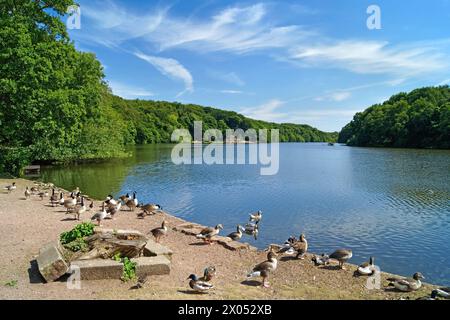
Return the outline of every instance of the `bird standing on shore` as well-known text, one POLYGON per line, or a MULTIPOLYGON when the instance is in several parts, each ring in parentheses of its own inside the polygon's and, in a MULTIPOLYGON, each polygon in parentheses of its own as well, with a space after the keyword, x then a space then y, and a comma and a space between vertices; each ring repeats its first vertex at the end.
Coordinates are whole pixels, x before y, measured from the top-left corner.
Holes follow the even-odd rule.
POLYGON ((209 282, 215 277, 216 273, 216 268, 214 266, 210 266, 204 269, 204 271, 203 277, 202 277, 198 280, 203 281, 209 282))
POLYGON ((208 282, 202 281, 194 274, 192 274, 186 279, 190 280, 189 284, 190 288, 199 293, 205 293, 214 288, 214 286, 208 282))
POLYGON ((228 237, 235 241, 237 241, 241 239, 243 234, 241 228, 241 226, 239 225, 237 225, 237 228, 236 232, 233 232, 226 236, 228 237))
POLYGON ((277 255, 274 251, 270 251, 267 256, 267 260, 255 266, 252 270, 252 271, 247 274, 247 278, 258 277, 262 277, 263 281, 262 286, 267 288, 269 287, 269 283, 267 281, 267 277, 268 279, 270 273, 274 272, 277 268, 277 255))
POLYGON ((280 250, 278 253, 294 254, 297 253, 296 257, 297 259, 301 259, 303 260, 306 253, 308 249, 308 243, 304 234, 301 234, 299 240, 290 240, 293 242, 291 242, 280 250))
POLYGON ((25 192, 24 191, 25 199, 29 199, 31 195, 31 193, 28 186, 27 185, 25 192))
POLYGON ((414 274, 412 278, 390 278, 386 279, 390 282, 388 286, 392 286, 399 290, 403 292, 408 292, 415 291, 421 288, 422 284, 421 280, 426 278, 419 272, 418 272, 414 274))
POLYGON ((101 226, 101 221, 103 221, 108 215, 105 208, 105 204, 103 201, 102 206, 102 211, 96 213, 92 216, 91 221, 97 220, 98 226, 101 226))
POLYGON ((9 191, 7 192, 10 193, 15 190, 17 189, 16 182, 13 182, 12 184, 5 187, 4 186, 4 190, 5 190, 9 191))
POLYGON ((345 270, 344 265, 344 263, 351 259, 352 257, 352 250, 344 249, 338 249, 330 255, 329 256, 330 259, 334 259, 338 261, 339 263, 339 267, 341 270, 345 270))
POLYGON ((165 236, 166 235, 168 230, 166 224, 167 224, 165 220, 162 223, 161 227, 156 228, 151 230, 150 232, 155 238, 155 240, 158 244, 159 242, 161 237, 165 236))
POLYGON ((59 200, 59 196, 55 193, 55 189, 53 187, 52 191, 52 195, 50 197, 50 202, 53 208, 56 204, 57 204, 59 200))
POLYGON ((71 195, 69 199, 64 200, 64 206, 67 210, 66 214, 67 213, 69 213, 69 210, 74 208, 76 206, 77 202, 77 200, 74 194, 75 193, 71 193, 71 195))
POLYGON ((214 227, 215 228, 207 227, 209 228, 204 228, 200 233, 196 235, 196 238, 200 239, 204 239, 202 240, 207 243, 212 244, 212 241, 211 241, 214 236, 218 235, 221 229, 223 229, 223 225, 221 224, 219 224, 214 227))

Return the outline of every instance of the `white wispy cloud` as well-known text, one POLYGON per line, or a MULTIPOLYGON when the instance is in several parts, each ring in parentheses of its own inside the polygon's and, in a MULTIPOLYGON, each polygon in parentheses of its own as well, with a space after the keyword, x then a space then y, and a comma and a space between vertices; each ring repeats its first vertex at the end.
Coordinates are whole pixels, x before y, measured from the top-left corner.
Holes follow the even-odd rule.
POLYGON ((220 81, 240 87, 245 86, 245 81, 235 72, 230 72, 224 73, 213 70, 208 70, 207 73, 210 77, 220 81))
POLYGON ((444 80, 437 84, 437 86, 439 86, 450 85, 450 79, 445 79, 447 80, 444 80))
POLYGON ((99 2, 95 2, 87 4, 83 3, 82 8, 82 17, 86 18, 92 22, 93 29, 88 32, 80 33, 76 35, 88 40, 108 47, 116 47, 125 41, 141 37, 156 30, 167 15, 168 8, 160 9, 144 14, 138 14, 130 12, 125 8, 110 0, 99 2))
POLYGON ((320 108, 322 109, 303 108, 300 110, 292 111, 285 111, 281 110, 288 102, 277 99, 272 99, 262 105, 255 107, 241 109, 239 112, 248 117, 254 119, 282 123, 294 123, 301 124, 308 123, 319 120, 325 122, 339 120, 343 123, 350 120, 354 115, 356 113, 361 111, 360 109, 348 108, 344 109, 330 108, 326 109, 320 108))
POLYGON ((171 58, 165 58, 148 55, 139 52, 135 52, 134 55, 139 58, 149 63, 155 67, 159 72, 168 77, 177 80, 183 81, 185 86, 185 90, 176 95, 179 96, 187 92, 193 92, 194 88, 193 83, 194 83, 193 78, 190 72, 182 65, 176 60, 171 58))
POLYGON ((109 85, 114 94, 122 97, 128 99, 144 98, 154 96, 154 93, 146 89, 125 84, 115 81, 109 81, 109 85))
POLYGON ((222 90, 219 92, 227 94, 242 94, 243 92, 244 91, 236 90, 222 90))
POLYGON ((273 99, 259 106, 255 107, 245 108, 239 111, 240 113, 247 117, 254 119, 267 121, 271 122, 275 122, 285 118, 289 115, 278 111, 276 111, 286 103, 278 99, 273 99))
POLYGON ((337 91, 326 95, 315 98, 316 101, 329 101, 340 102, 349 99, 352 95, 352 93, 348 91, 337 91))
POLYGON ((334 41, 330 43, 305 46, 300 46, 290 50, 291 58, 299 61, 306 66, 325 67, 331 67, 345 69, 356 73, 367 74, 390 74, 404 76, 411 76, 438 70, 448 65, 443 56, 432 45, 415 47, 410 45, 406 46, 391 46, 388 42, 355 40, 344 40, 342 41, 334 41))

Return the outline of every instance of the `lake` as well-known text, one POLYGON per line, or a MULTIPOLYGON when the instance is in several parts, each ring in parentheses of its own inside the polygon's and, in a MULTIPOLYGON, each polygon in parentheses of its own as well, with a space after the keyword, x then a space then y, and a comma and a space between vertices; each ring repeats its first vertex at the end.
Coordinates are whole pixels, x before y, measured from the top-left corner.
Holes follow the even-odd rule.
POLYGON ((278 174, 271 176, 261 176, 258 165, 176 165, 171 162, 171 151, 174 145, 158 145, 138 146, 132 149, 133 155, 128 159, 61 167, 47 167, 42 169, 42 179, 71 190, 78 186, 86 193, 97 198, 104 198, 110 193, 116 196, 137 190, 139 202, 151 202, 161 204, 167 212, 187 220, 210 226, 220 223, 224 225, 224 235, 236 230, 236 224, 244 224, 248 219, 248 213, 260 210, 264 212, 257 241, 248 236, 243 240, 263 249, 270 243, 281 243, 292 234, 298 236, 302 231, 308 238, 311 253, 329 253, 339 248, 352 248, 354 255, 351 262, 357 264, 367 260, 372 254, 383 271, 410 276, 417 271, 424 273, 427 282, 450 285, 450 151, 361 148, 354 148, 338 145, 289 143, 280 145, 280 165, 278 174))

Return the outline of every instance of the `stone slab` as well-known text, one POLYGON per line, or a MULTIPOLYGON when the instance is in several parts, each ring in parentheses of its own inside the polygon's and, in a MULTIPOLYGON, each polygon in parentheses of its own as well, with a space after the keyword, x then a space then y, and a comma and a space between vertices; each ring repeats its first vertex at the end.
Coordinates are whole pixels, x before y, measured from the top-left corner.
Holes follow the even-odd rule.
MULTIPOLYGON (((82 260, 74 261, 71 265, 79 268, 80 272, 80 279, 85 280, 121 279, 123 270, 123 264, 111 259, 95 259, 93 260, 82 260)), ((154 257, 141 257, 130 260, 137 262, 136 273, 138 276, 153 275, 164 275, 170 273, 170 262, 165 256, 158 256, 154 257)))
POLYGON ((173 253, 170 249, 150 239, 149 239, 144 249, 144 254, 143 252, 144 257, 164 256, 165 257, 169 260, 171 261, 173 253))
POLYGON ((62 253, 62 249, 59 242, 54 242, 46 245, 40 249, 40 253, 36 260, 38 265, 38 268, 41 274, 46 281, 47 282, 52 282, 58 279, 66 273, 69 269, 69 265, 64 259, 62 253))

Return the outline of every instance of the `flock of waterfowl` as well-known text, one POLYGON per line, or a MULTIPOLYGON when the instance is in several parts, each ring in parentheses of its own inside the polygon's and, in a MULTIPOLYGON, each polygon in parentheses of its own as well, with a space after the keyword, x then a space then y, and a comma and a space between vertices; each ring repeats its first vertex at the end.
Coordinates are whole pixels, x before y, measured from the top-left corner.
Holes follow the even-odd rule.
MULTIPOLYGON (((36 183, 32 188, 26 187, 24 194, 26 200, 33 196, 37 196, 42 200, 49 197, 49 201, 52 206, 63 206, 66 210, 66 214, 72 214, 76 220, 80 220, 81 216, 94 209, 94 201, 81 193, 78 187, 67 195, 63 190, 57 190, 53 184, 36 183), (86 206, 85 200, 90 200, 90 205, 86 206)), ((253 267, 251 271, 247 273, 247 279, 255 277, 262 277, 262 287, 269 287, 268 276, 277 270, 279 255, 288 255, 293 256, 297 259, 304 259, 308 249, 308 242, 305 235, 301 234, 299 238, 291 236, 281 245, 271 245, 268 249, 267 259, 253 267)), ((138 208, 142 210, 137 214, 137 218, 143 219, 147 216, 155 214, 163 208, 159 205, 152 203, 147 204, 139 203, 137 196, 137 192, 133 192, 131 197, 129 193, 116 199, 112 195, 108 195, 101 205, 101 211, 96 212, 89 218, 100 226, 102 221, 106 219, 113 219, 116 214, 126 207, 130 212, 138 208)), ((353 257, 352 249, 339 249, 330 254, 313 255, 312 260, 316 266, 327 265, 333 260, 339 262, 338 268, 345 270, 344 264, 353 257)), ((213 265, 205 269, 202 278, 192 273, 188 278, 190 288, 197 292, 206 293, 215 287, 210 283, 216 274, 216 269, 213 265)), ((241 239, 244 233, 257 238, 259 231, 259 224, 262 219, 262 211, 250 214, 249 220, 244 227, 238 224, 235 231, 226 236, 236 241, 241 239)), ((418 271, 410 278, 388 278, 389 285, 402 292, 411 292, 421 289, 424 276, 418 271)), ((223 228, 223 224, 219 224, 214 227, 206 227, 196 235, 196 239, 201 239, 208 244, 213 244, 214 237, 218 235, 223 228)), ((354 273, 361 276, 371 276, 376 274, 380 269, 376 267, 374 257, 370 257, 369 261, 361 264, 354 273)), ((152 229, 149 233, 154 237, 156 242, 160 242, 161 238, 168 233, 167 222, 163 221, 161 227, 152 229)), ((450 288, 441 288, 433 291, 427 299, 436 299, 437 297, 450 298, 450 288)), ((16 182, 3 188, 9 193, 17 189, 16 182)))

